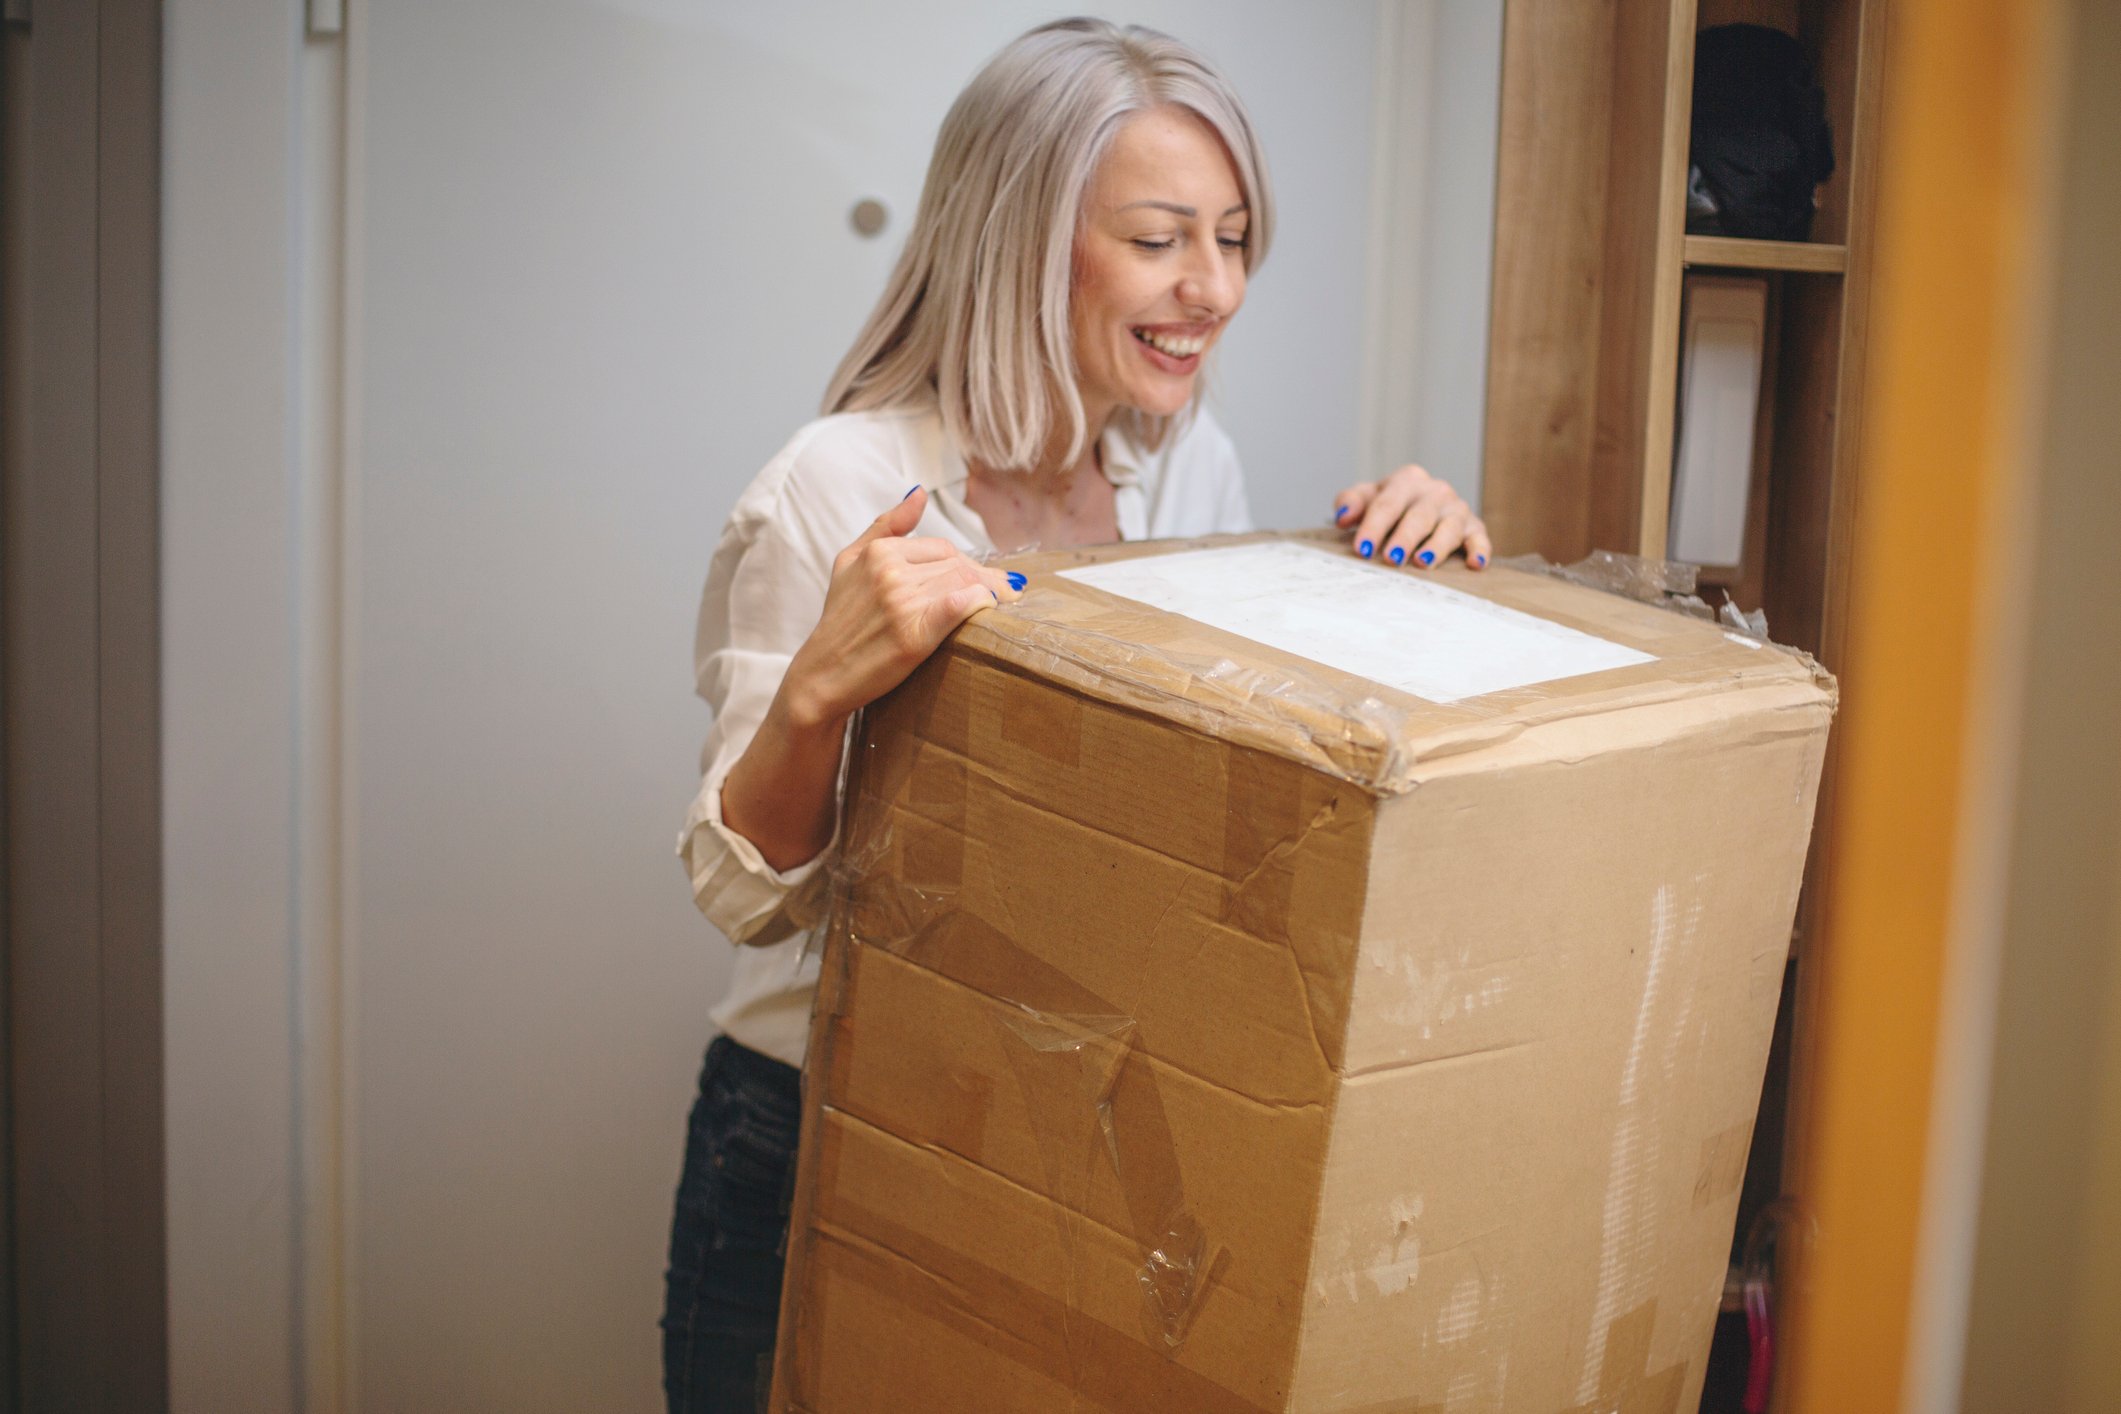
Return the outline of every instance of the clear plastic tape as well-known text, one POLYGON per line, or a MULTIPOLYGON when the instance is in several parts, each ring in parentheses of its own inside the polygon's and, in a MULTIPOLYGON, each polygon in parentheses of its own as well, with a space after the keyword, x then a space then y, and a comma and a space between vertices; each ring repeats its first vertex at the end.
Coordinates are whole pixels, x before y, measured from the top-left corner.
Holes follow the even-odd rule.
POLYGON ((1728 629, 1761 642, 1771 641, 1764 609, 1741 611, 1728 592, 1720 609, 1713 609, 1697 592, 1699 567, 1689 562, 1650 559, 1599 549, 1570 565, 1556 565, 1533 553, 1496 561, 1497 567, 1542 575, 1661 607, 1695 618, 1717 622, 1728 629))
MULTIPOLYGON (((1206 628, 1180 642, 1145 647, 1140 638, 1170 618, 1159 611, 1056 579, 1053 571, 1114 556, 1108 551, 1017 556, 1010 563, 1032 574, 1024 599, 971 620, 958 635, 959 650, 985 654, 1099 699, 1155 714, 1234 744, 1266 750, 1382 795, 1401 793, 1418 784, 1424 762, 1496 745, 1549 721, 1729 688, 1735 676, 1789 674, 1789 663, 1832 691, 1832 678, 1805 654, 1778 644, 1771 653, 1730 654, 1724 636, 1670 628, 1654 617, 1632 625, 1630 644, 1652 654, 1656 662, 1602 674, 1600 686, 1536 684, 1449 703, 1431 702, 1308 660, 1252 645, 1246 665, 1219 651, 1229 638, 1206 628)), ((1506 585, 1508 569, 1586 587, 1715 623, 1719 616, 1694 595, 1695 566, 1599 552, 1574 566, 1557 567, 1527 556, 1450 586, 1466 591, 1494 585, 1480 596, 1604 638, 1614 636, 1612 625, 1572 618, 1568 604, 1506 585)), ((1272 539, 1339 543, 1327 534, 1226 536, 1128 546, 1124 553, 1171 553, 1272 539)), ((1752 649, 1766 648, 1764 617, 1728 607, 1722 625, 1752 649)))
POLYGON ((1182 1345, 1220 1254, 1187 1204, 1172 1137, 1155 1098, 1153 1074, 1136 1059, 1137 1022, 1118 1014, 1061 1014, 1016 1005, 994 1018, 1019 1086, 1037 1114, 1065 1119, 1036 1128, 1063 1251, 1072 1241, 1065 1214, 1088 1212, 1093 1169, 1084 1162, 1094 1152, 1102 1157, 1125 1196, 1129 1227, 1141 1257, 1134 1277, 1141 1291, 1144 1332, 1152 1341, 1173 1352, 1182 1345), (1096 1137, 1086 1145, 1075 1122, 1087 1115, 1096 1137))
MULTIPOLYGON (((972 987, 995 1004, 988 1017, 1032 1121, 1063 1250, 1073 1245, 1065 1216, 1091 1213, 1091 1187, 1098 1177, 1085 1160, 1100 1155, 1124 1200, 1127 1230, 1138 1250, 1144 1336, 1165 1350, 1177 1350, 1217 1269, 1218 1249, 1189 1208, 1174 1145, 1149 1063, 1137 1048, 1138 1024, 1128 1011, 1023 949, 1006 933, 962 908, 967 775, 934 768, 915 770, 917 751, 862 754, 850 774, 849 819, 843 849, 833 863, 831 947, 850 950, 869 946, 972 987)), ((866 720, 857 730, 857 747, 869 740, 866 720)))
MULTIPOLYGON (((1690 563, 1650 559, 1606 550, 1597 550, 1570 565, 1556 565, 1533 553, 1497 560, 1497 567, 1547 575, 1586 587, 1645 602, 1668 606, 1689 600, 1701 604, 1695 594, 1698 581, 1698 567, 1690 563)), ((1696 617, 1713 617, 1704 604, 1696 617)))
POLYGON ((1762 642, 1771 641, 1764 609, 1741 611, 1732 597, 1727 594, 1719 616, 1720 620, 1730 629, 1762 642))
POLYGON ((1345 778, 1380 786, 1403 777, 1412 763, 1399 752, 1408 713, 1372 695, 1351 695, 1327 678, 1328 670, 1247 668, 1228 659, 1164 650, 1145 652, 1123 638, 1024 618, 1015 642, 1028 651, 1023 664, 1052 678, 1085 686, 1095 683, 1125 703, 1147 707, 1208 735, 1250 741, 1345 778))

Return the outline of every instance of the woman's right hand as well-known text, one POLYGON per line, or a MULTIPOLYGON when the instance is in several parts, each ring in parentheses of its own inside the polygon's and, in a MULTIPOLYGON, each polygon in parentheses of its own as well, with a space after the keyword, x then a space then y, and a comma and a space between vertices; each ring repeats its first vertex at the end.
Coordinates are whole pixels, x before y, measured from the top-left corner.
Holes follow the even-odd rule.
POLYGON ((770 867, 786 872, 816 857, 831 840, 837 813, 836 790, 845 725, 851 713, 895 688, 963 621, 982 608, 1021 597, 1022 577, 980 565, 940 538, 908 538, 928 503, 925 490, 917 487, 836 557, 820 621, 796 652, 763 722, 721 787, 723 824, 752 841, 770 867))
POLYGON ((928 492, 917 486, 836 557, 820 622, 794 656, 783 683, 780 705, 797 728, 832 726, 902 683, 939 645, 946 636, 978 610, 1020 598, 1024 577, 978 564, 946 540, 934 537, 909 538, 927 506, 928 492))

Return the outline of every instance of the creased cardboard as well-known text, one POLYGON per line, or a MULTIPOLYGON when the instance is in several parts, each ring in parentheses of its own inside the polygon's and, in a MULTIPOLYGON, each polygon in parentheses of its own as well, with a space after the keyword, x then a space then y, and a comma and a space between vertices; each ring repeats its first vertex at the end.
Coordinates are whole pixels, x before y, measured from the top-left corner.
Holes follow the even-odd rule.
POLYGON ((1061 567, 1182 548, 1140 545, 1018 560, 1033 582, 1021 605, 979 616, 862 723, 852 764, 840 870, 815 1024, 773 1407, 794 1410, 1673 1410, 1697 1403, 1794 911, 1834 688, 1809 660, 1667 612, 1529 574, 1438 570, 1435 582, 1634 650, 1649 660, 1440 705, 1063 578, 1061 567))

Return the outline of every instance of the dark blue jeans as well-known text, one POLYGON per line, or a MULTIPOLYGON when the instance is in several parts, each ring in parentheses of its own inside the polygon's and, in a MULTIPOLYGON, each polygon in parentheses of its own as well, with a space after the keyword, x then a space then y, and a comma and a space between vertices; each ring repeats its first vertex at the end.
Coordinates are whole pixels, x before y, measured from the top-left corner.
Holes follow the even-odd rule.
POLYGON ((769 1391, 800 1118, 800 1071, 719 1036, 708 1048, 690 1118, 683 1170, 676 1198, 662 1321, 664 1382, 669 1414, 752 1414, 765 1408, 769 1391))

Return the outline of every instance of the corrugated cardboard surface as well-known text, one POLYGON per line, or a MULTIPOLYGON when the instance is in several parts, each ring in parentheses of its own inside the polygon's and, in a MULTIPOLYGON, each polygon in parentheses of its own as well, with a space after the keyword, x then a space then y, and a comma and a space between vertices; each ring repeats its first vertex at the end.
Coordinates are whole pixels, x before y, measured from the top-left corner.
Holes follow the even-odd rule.
POLYGON ((1658 655, 1659 661, 1440 708, 1053 577, 1045 556, 1020 610, 982 615, 864 722, 850 788, 843 878, 815 1027, 775 1407, 809 1409, 1678 1409, 1696 1400, 1794 907, 1833 690, 1805 660, 1664 612, 1528 575, 1458 576, 1466 589, 1658 655))

